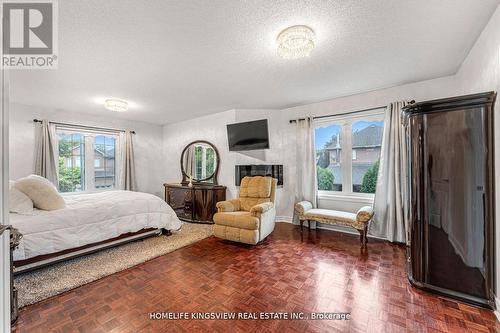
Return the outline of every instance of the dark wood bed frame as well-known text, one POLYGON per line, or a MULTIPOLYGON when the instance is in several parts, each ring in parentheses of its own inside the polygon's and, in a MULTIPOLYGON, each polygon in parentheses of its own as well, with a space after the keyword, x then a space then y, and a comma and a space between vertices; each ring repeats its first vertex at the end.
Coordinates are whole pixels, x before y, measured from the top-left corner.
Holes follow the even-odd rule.
POLYGON ((14 275, 36 269, 65 260, 74 258, 127 243, 133 241, 143 239, 151 236, 163 234, 168 236, 172 234, 169 230, 163 229, 147 228, 134 232, 126 233, 116 237, 106 240, 89 244, 82 246, 53 253, 38 256, 23 260, 18 260, 13 262, 14 269, 14 275))

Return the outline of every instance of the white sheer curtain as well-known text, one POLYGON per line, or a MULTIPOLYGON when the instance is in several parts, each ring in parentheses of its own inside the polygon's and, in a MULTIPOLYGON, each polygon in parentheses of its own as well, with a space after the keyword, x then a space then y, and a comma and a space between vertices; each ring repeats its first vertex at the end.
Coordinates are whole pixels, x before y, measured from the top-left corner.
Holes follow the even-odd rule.
MULTIPOLYGON (((295 127, 296 131, 296 155, 297 181, 295 197, 296 202, 305 200, 310 201, 313 205, 313 207, 317 207, 317 194, 316 171, 316 167, 314 141, 314 126, 312 116, 305 119, 299 119, 292 123, 295 127)), ((310 227, 315 228, 315 223, 312 223, 310 227)), ((297 217, 294 216, 294 223, 297 217)))
POLYGON ((407 157, 404 133, 404 128, 402 124, 402 108, 408 104, 406 101, 392 102, 386 109, 385 114, 384 128, 380 159, 379 169, 374 204, 374 223, 371 224, 370 233, 380 237, 384 237, 393 242, 406 242, 406 235, 407 225, 404 213, 406 196, 407 157))
POLYGON ((136 191, 137 189, 135 171, 134 153, 133 148, 132 133, 127 130, 127 131, 120 133, 118 143, 119 160, 117 166, 117 174, 119 175, 118 182, 118 188, 124 190, 136 191))
POLYGON ((35 164, 34 168, 35 174, 42 176, 49 180, 58 188, 58 144, 55 124, 51 124, 48 120, 44 120, 40 123, 37 122, 35 156, 35 164))
POLYGON ((195 147, 194 145, 190 145, 186 151, 185 155, 185 159, 184 163, 185 167, 185 171, 188 173, 188 177, 195 178, 196 173, 195 152, 195 147))

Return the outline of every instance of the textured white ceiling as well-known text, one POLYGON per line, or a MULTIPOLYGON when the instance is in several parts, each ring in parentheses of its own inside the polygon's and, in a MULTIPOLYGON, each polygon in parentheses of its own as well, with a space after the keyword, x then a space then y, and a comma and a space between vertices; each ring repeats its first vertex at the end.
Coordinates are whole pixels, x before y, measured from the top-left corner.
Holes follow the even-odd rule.
POLYGON ((245 1, 229 0, 142 0, 59 0, 59 70, 12 71, 11 101, 43 107, 107 115, 162 124, 235 108, 282 108, 390 86, 448 75, 455 73, 498 4, 500 0, 326 0, 322 1, 264 0, 245 1), (276 55, 275 38, 282 29, 295 24, 304 24, 313 28, 317 36, 317 45, 310 58, 297 60, 283 60, 276 55), (105 97, 116 97, 131 101, 131 108, 127 113, 116 114, 104 109, 101 103, 105 97))

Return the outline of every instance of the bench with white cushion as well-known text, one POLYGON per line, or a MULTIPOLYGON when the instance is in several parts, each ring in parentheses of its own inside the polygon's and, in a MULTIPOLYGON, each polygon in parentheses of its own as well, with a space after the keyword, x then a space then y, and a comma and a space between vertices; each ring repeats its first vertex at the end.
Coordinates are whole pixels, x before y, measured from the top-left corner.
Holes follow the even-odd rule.
POLYGON ((335 210, 313 208, 312 204, 307 201, 302 201, 295 204, 295 210, 299 218, 300 224, 302 229, 304 221, 308 221, 308 226, 310 226, 310 221, 316 221, 322 223, 329 224, 350 226, 358 230, 360 234, 360 240, 363 246, 366 245, 367 239, 368 226, 374 215, 373 208, 369 206, 365 206, 359 209, 357 213, 353 213, 335 210))

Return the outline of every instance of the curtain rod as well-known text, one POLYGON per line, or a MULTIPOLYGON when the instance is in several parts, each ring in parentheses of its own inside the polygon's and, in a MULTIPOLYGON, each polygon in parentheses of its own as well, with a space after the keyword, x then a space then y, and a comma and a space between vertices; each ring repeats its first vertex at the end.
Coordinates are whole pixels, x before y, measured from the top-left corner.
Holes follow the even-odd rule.
MULTIPOLYGON (((111 131, 120 132, 125 132, 125 130, 120 129, 116 129, 99 127, 89 126, 72 124, 68 123, 55 122, 49 121, 49 123, 66 126, 78 128, 83 128, 97 130, 111 131)), ((33 119, 33 123, 34 122, 42 123, 42 120, 37 119, 33 119)), ((129 131, 133 134, 136 134, 136 132, 134 131, 129 131)))
MULTIPOLYGON (((334 114, 319 116, 311 117, 314 119, 318 119, 332 117, 346 115, 363 112, 371 110, 379 109, 388 107, 385 104, 384 106, 374 107, 367 108, 365 109, 347 112, 334 114)), ((299 121, 303 121, 307 118, 298 118, 300 119, 295 119, 289 120, 289 123, 293 123, 299 121)))
MULTIPOLYGON (((383 105, 385 106, 373 107, 360 110, 352 111, 343 113, 335 114, 328 115, 318 116, 313 117, 313 119, 318 119, 331 117, 338 116, 346 115, 351 114, 373 110, 377 109, 386 108, 387 106, 388 105, 383 105)), ((299 121, 303 121, 307 118, 298 118, 300 119, 295 119, 289 120, 289 123, 293 123, 299 121)), ((409 104, 414 104, 416 100, 412 100, 407 103, 409 104)))

